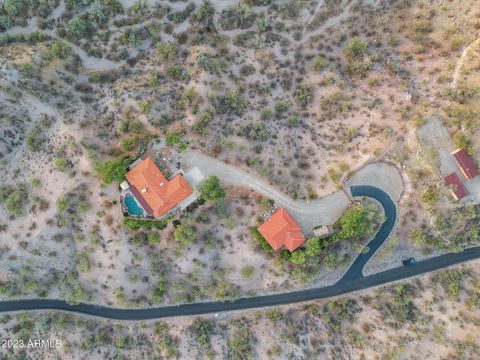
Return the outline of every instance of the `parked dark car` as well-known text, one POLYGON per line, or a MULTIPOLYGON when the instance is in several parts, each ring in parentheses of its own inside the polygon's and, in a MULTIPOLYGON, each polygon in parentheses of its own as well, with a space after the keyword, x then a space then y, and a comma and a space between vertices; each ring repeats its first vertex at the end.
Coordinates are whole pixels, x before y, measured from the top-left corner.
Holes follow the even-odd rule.
POLYGON ((414 258, 413 257, 406 260, 403 260, 403 265, 406 266, 410 266, 414 264, 416 263, 414 262, 416 262, 414 258))

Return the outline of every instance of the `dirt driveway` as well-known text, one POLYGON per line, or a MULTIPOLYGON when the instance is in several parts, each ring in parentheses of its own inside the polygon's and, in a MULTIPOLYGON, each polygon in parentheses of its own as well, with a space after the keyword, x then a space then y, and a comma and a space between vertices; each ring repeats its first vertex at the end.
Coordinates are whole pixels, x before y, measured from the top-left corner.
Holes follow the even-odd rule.
POLYGON ((331 225, 337 221, 350 203, 349 187, 353 185, 371 185, 379 187, 390 195, 397 202, 403 190, 403 183, 400 173, 392 166, 382 163, 371 164, 362 169, 347 182, 345 188, 317 199, 308 201, 304 200, 294 200, 280 191, 273 185, 268 183, 245 171, 195 151, 188 151, 178 155, 184 169, 197 166, 205 176, 215 175, 223 182, 231 185, 248 187, 275 201, 278 206, 286 209, 298 223, 305 234, 310 234, 317 225, 331 225))

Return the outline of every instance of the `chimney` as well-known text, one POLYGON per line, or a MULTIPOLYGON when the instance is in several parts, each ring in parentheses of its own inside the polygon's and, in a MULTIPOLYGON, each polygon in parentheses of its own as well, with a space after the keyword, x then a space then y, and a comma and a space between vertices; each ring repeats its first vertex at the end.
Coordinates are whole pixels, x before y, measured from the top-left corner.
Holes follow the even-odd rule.
POLYGON ((164 185, 163 181, 161 184, 160 182, 160 186, 163 186, 164 185))
POLYGON ((143 188, 141 191, 142 193, 146 193, 147 192, 147 188, 143 188))

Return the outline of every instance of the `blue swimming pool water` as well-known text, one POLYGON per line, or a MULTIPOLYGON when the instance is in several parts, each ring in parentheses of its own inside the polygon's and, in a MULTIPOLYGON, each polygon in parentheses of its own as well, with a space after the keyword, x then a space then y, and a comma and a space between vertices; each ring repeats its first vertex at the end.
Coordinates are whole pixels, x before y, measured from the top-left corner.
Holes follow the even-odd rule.
POLYGON ((143 215, 143 209, 140 207, 138 205, 136 201, 132 195, 128 194, 127 194, 124 200, 125 205, 127 209, 130 214, 135 216, 139 216, 143 215))

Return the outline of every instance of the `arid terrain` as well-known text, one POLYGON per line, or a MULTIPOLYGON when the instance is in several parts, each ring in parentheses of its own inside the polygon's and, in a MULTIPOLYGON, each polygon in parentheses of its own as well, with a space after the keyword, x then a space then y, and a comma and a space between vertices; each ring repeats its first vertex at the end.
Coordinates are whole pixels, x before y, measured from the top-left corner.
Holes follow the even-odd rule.
POLYGON ((27 354, 34 359, 55 358, 78 359, 148 359, 159 358, 205 359, 368 359, 476 359, 480 350, 479 319, 480 305, 479 260, 471 263, 412 280, 362 292, 346 297, 239 313, 231 313, 194 317, 135 322, 119 322, 55 312, 29 313, 23 312, 0 317, 2 325, 1 338, 37 338, 61 341, 59 348, 0 350, 0 355, 21 357, 27 354))
MULTIPOLYGON (((0 0, 0 299, 57 298, 73 303, 86 302, 125 308, 231 299, 325 285, 336 282, 372 237, 384 219, 378 203, 367 199, 351 199, 347 188, 353 181, 379 181, 368 169, 387 166, 399 175, 389 185, 397 206, 397 220, 393 233, 365 266, 365 275, 400 266, 410 256, 418 260, 480 244, 480 176, 466 184, 471 196, 456 202, 442 179, 458 166, 449 153, 463 147, 478 165, 480 158, 480 6, 476 0, 250 0, 246 1, 64 0, 0 0), (321 240, 308 232, 306 245, 291 255, 264 247, 252 231, 279 205, 274 196, 229 182, 227 174, 219 179, 226 195, 219 201, 200 200, 163 228, 126 226, 120 203, 117 168, 147 154, 166 161, 164 170, 168 173, 198 165, 191 159, 211 158, 239 169, 292 201, 314 202, 337 193, 339 206, 317 225, 330 225, 337 234, 321 240), (361 226, 347 232, 348 221, 361 217, 361 226), (165 146, 151 147, 159 138, 165 146)), ((72 336, 58 357, 68 358, 81 347, 79 358, 114 358, 127 349, 128 358, 149 358, 148 349, 153 343, 160 356, 190 358, 233 356, 232 343, 247 341, 250 358, 308 358, 355 359, 472 358, 478 353, 478 300, 467 300, 478 295, 477 262, 458 269, 459 294, 453 296, 437 275, 348 296, 348 315, 329 307, 334 301, 285 308, 239 314, 223 314, 203 325, 213 331, 199 342, 190 330, 195 319, 125 324, 73 317, 74 325, 61 314, 35 314, 35 321, 22 314, 4 315, 1 330, 12 336, 23 321, 36 324, 29 331, 72 336), (407 301, 411 318, 403 323, 390 301, 407 301), (94 339, 87 335, 104 330, 105 342, 97 352, 94 339), (175 343, 175 352, 168 354, 170 344, 158 344, 161 338, 175 343)))

